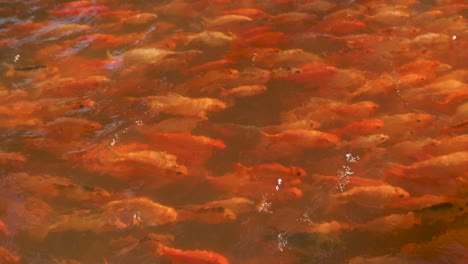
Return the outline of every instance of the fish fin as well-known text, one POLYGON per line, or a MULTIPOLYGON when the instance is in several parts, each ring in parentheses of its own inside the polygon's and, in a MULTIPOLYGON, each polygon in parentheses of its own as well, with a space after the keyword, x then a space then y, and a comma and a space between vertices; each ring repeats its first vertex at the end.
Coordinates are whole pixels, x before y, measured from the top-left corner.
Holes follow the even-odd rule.
POLYGON ((204 26, 208 26, 211 22, 212 20, 209 19, 204 16, 201 16, 202 24, 203 22, 204 26))

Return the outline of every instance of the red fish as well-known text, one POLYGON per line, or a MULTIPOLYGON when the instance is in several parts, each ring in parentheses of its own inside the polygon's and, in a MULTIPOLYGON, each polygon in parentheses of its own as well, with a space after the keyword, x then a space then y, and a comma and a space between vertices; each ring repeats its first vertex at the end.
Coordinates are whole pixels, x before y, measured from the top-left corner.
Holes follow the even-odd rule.
POLYGON ((166 246, 159 243, 159 246, 155 254, 165 257, 170 259, 171 263, 178 263, 183 264, 181 263, 202 264, 229 264, 228 260, 223 256, 218 253, 212 251, 200 250, 182 250, 166 246))
POLYGON ((374 134, 380 131, 384 128, 384 121, 381 119, 364 119, 366 120, 354 122, 349 124, 344 127, 336 129, 330 130, 330 132, 339 136, 344 135, 349 136, 347 137, 357 136, 361 136, 365 135, 374 134))

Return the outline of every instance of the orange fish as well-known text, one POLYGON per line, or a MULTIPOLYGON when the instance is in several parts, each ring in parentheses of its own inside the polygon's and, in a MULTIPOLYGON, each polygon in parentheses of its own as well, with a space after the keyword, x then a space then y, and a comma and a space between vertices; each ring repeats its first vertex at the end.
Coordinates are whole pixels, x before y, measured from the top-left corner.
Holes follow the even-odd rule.
POLYGON ((174 264, 178 263, 180 264, 184 263, 199 264, 229 264, 228 260, 223 256, 217 253, 212 251, 200 250, 186 250, 186 251, 169 247, 158 243, 159 245, 155 254, 162 256, 169 259, 174 264))
POLYGON ((275 134, 265 134, 263 139, 256 148, 255 153, 259 156, 269 159, 275 159, 283 157, 294 157, 307 150, 319 148, 325 148, 335 146, 339 140, 336 135, 315 130, 291 129, 275 134))
POLYGON ((141 101, 148 105, 157 115, 158 113, 171 115, 187 117, 194 117, 202 119, 207 121, 207 114, 210 112, 216 112, 224 110, 227 107, 225 103, 219 100, 211 98, 206 97, 198 98, 192 98, 179 95, 179 94, 170 93, 166 95, 156 96, 150 96, 136 100, 141 101))
POLYGON ((93 92, 109 83, 110 79, 104 76, 97 75, 95 76, 88 76, 84 78, 61 78, 56 80, 52 82, 44 82, 39 85, 43 95, 64 96, 70 96, 83 95, 89 92, 93 92))
POLYGON ((222 59, 221 60, 211 61, 194 67, 184 71, 185 74, 188 75, 197 74, 201 72, 221 69, 227 66, 234 64, 234 61, 230 60, 222 59))
POLYGON ((279 178, 285 184, 291 184, 295 185, 307 176, 307 173, 301 168, 295 166, 287 167, 277 163, 273 163, 261 164, 250 167, 246 167, 240 163, 236 163, 236 173, 243 177, 247 176, 250 180, 263 182, 265 181, 276 182, 279 178))
POLYGON ((349 124, 344 127, 336 129, 333 129, 328 132, 330 132, 339 136, 346 136, 350 137, 355 136, 362 136, 382 131, 384 127, 384 121, 381 119, 364 119, 366 120, 354 122, 349 124))
POLYGON ((236 214, 229 209, 221 206, 215 206, 215 207, 204 205, 191 205, 185 206, 183 210, 178 210, 178 221, 196 221, 201 223, 212 224, 216 224, 227 223, 235 221, 237 218, 236 214))
POLYGON ((386 204, 390 203, 410 197, 410 194, 402 188, 393 186, 386 184, 381 185, 371 186, 357 186, 346 191, 331 195, 331 202, 329 210, 334 211, 336 210, 338 206, 349 204, 355 204, 361 206, 372 208, 385 208, 386 204))
POLYGON ((79 231, 92 231, 96 233, 101 233, 111 231, 118 229, 126 229, 132 226, 137 226, 152 227, 174 223, 177 219, 177 214, 174 209, 154 202, 147 198, 140 197, 122 200, 112 201, 102 206, 92 210, 75 210, 72 214, 60 216, 56 222, 47 227, 47 232, 56 232, 72 230, 79 231))
POLYGON ((153 145, 155 150, 165 151, 176 156, 183 164, 200 165, 207 161, 215 151, 227 148, 223 141, 203 136, 196 136, 185 133, 157 133, 157 131, 147 130, 141 129, 141 133, 147 136, 151 145, 153 145))
POLYGON ((238 15, 245 16, 249 17, 253 19, 261 19, 267 16, 267 14, 263 11, 258 9, 250 8, 242 8, 238 9, 235 9, 222 12, 226 15, 238 15))
POLYGON ((421 223, 421 219, 416 215, 412 212, 405 214, 392 214, 382 217, 377 218, 357 226, 356 229, 360 231, 365 231, 375 233, 384 233, 408 230, 421 223))

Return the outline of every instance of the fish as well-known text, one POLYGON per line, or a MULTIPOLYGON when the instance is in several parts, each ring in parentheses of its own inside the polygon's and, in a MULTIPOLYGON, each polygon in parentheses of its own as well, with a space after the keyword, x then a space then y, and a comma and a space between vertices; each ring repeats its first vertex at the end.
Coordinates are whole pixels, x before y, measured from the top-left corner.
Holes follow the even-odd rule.
POLYGON ((249 18, 257 20, 261 19, 267 16, 267 15, 263 10, 252 8, 241 8, 237 9, 233 9, 229 10, 223 12, 224 15, 236 15, 249 17, 249 18))
POLYGON ((157 250, 155 253, 157 255, 162 256, 168 259, 173 263, 182 263, 205 264, 229 264, 228 260, 222 255, 218 253, 212 251, 204 250, 184 250, 173 248, 163 245, 159 243, 157 250))
POLYGON ((192 98, 173 93, 170 93, 166 95, 154 96, 150 96, 143 98, 137 99, 136 101, 144 102, 145 104, 149 106, 151 110, 158 114, 163 114, 186 117, 190 117, 199 118, 202 120, 207 120, 207 114, 210 112, 218 112, 223 110, 228 106, 222 101, 217 99, 205 97, 199 98, 192 98))
POLYGON ((468 210, 468 205, 465 201, 457 199, 451 199, 448 201, 438 203, 419 209, 413 210, 414 214, 421 218, 423 223, 431 225, 441 222, 448 223, 455 221, 458 217, 462 217, 467 214, 468 210))
POLYGON ((44 131, 46 137, 55 139, 56 140, 60 139, 65 140, 71 140, 80 138, 88 133, 97 131, 101 129, 102 125, 97 122, 88 120, 83 118, 67 117, 61 117, 49 122, 44 124, 40 127, 40 131, 44 131))
POLYGON ((148 138, 148 142, 153 145, 155 150, 161 151, 165 151, 176 156, 178 160, 184 164, 196 165, 200 165, 204 163, 217 151, 225 149, 226 145, 223 141, 203 136, 196 136, 186 133, 159 133, 154 130, 141 129, 140 133, 148 138))
POLYGON ((83 24, 74 24, 76 23, 64 24, 60 23, 60 24, 51 23, 35 31, 36 34, 44 36, 46 38, 55 38, 73 35, 74 34, 85 32, 91 29, 91 26, 83 24))
POLYGON ((50 232, 76 231, 80 232, 87 231, 91 231, 95 233, 103 233, 111 231, 128 229, 135 226, 152 227, 175 223, 177 220, 177 213, 173 208, 162 205, 144 197, 136 197, 127 199, 111 201, 95 209, 90 209, 76 210, 69 214, 62 215, 53 223, 47 226, 47 231, 50 232))
POLYGON ((234 61, 225 59, 220 59, 222 60, 211 61, 194 67, 184 71, 184 74, 189 75, 198 74, 202 72, 208 71, 221 69, 227 66, 229 66, 235 63, 234 61))
POLYGON ((95 75, 93 76, 88 76, 84 78, 75 78, 71 77, 67 78, 60 78, 53 81, 46 81, 38 84, 39 90, 42 95, 49 96, 81 96, 91 92, 96 92, 100 88, 110 83, 110 79, 108 77, 100 75, 95 75))
POLYGON ((216 31, 203 31, 203 32, 189 36, 187 38, 184 45, 187 47, 198 48, 202 49, 211 48, 226 48, 230 46, 232 42, 237 38, 232 35, 227 35, 222 32, 216 31))
POLYGON ((229 29, 237 27, 242 26, 252 21, 253 21, 251 17, 241 15, 231 14, 227 14, 213 19, 203 18, 206 24, 207 28, 213 29, 216 28, 229 29))
POLYGON ((220 206, 195 205, 187 205, 182 209, 178 211, 178 221, 194 221, 207 224, 219 224, 232 222, 237 219, 237 216, 231 209, 220 206))
POLYGON ((221 94, 222 97, 227 97, 231 96, 237 98, 242 98, 255 96, 263 93, 267 91, 267 86, 263 85, 245 85, 241 86, 238 86, 233 88, 227 89, 222 89, 221 94))
POLYGON ((165 49, 151 48, 134 48, 136 49, 131 49, 125 52, 118 56, 114 57, 108 54, 108 56, 115 60, 119 61, 126 65, 139 64, 146 64, 157 63, 167 55, 174 54, 176 52, 169 50, 165 49))
POLYGON ((387 204, 387 207, 409 211, 413 211, 417 212, 425 208, 430 208, 439 204, 450 203, 455 203, 460 202, 458 199, 451 197, 443 195, 425 194, 421 196, 416 196, 410 197, 404 201, 396 201, 395 203, 387 204))
POLYGON ((367 232, 380 233, 399 232, 410 229, 417 225, 421 224, 421 219, 417 215, 411 212, 404 214, 392 214, 381 217, 374 219, 362 224, 359 224, 356 228, 356 230, 367 232))
POLYGON ((267 158, 269 157, 274 158, 295 156, 308 149, 325 148, 334 146, 338 143, 339 139, 336 135, 316 130, 295 129, 291 129, 275 134, 265 134, 262 141, 259 144, 256 149, 257 155, 267 158))
POLYGON ((338 144, 340 148, 361 149, 373 149, 380 145, 381 144, 388 141, 390 138, 390 136, 385 134, 370 134, 372 135, 364 136, 359 136, 351 140, 347 141, 343 141, 338 144))
POLYGON ((463 263, 468 257, 466 250, 468 233, 466 228, 449 228, 443 233, 434 237, 429 241, 419 244, 413 243, 407 244, 400 249, 400 253, 413 259, 421 259, 421 261, 431 261, 451 263, 463 263))
POLYGON ((267 181, 274 182, 280 179, 284 184, 291 184, 295 185, 307 176, 306 170, 296 166, 286 167, 277 163, 270 163, 260 164, 250 167, 245 166, 240 163, 235 163, 236 170, 235 174, 237 174, 241 177, 247 177, 249 180, 262 182, 267 181))
POLYGON ((302 129, 306 130, 311 129, 316 129, 320 128, 321 124, 318 122, 314 120, 310 119, 302 119, 304 120, 300 120, 291 122, 284 122, 279 125, 276 125, 264 127, 260 128, 263 129, 261 130, 269 134, 273 134, 280 133, 287 130, 296 129, 302 129))
POLYGON ((0 181, 9 187, 9 192, 18 188, 25 192, 34 194, 44 198, 63 199, 80 202, 91 201, 100 202, 98 201, 103 201, 110 197, 110 193, 106 190, 100 187, 95 186, 81 185, 74 183, 69 179, 61 177, 56 177, 48 175, 32 175, 25 173, 10 173, 0 181))
POLYGON ((158 18, 158 16, 157 14, 149 13, 140 13, 138 14, 122 18, 120 22, 125 25, 144 25, 158 18))
POLYGON ((386 184, 381 185, 371 186, 357 186, 346 191, 334 194, 331 195, 331 203, 329 207, 329 211, 335 211, 338 206, 353 203, 362 206, 370 208, 385 208, 386 204, 394 202, 400 200, 404 200, 411 196, 407 191, 401 188, 386 184))
MULTIPOLYGON (((385 132, 383 129, 385 122, 383 119, 377 118, 372 118, 370 119, 365 119, 361 121, 353 122, 343 127, 329 130, 328 132, 334 134, 338 136, 345 136, 349 137, 362 136, 373 134, 380 131, 385 132)), ((387 134, 391 137, 392 135, 387 132, 387 134)))
POLYGON ((255 202, 251 200, 244 197, 235 196, 228 199, 220 200, 216 200, 205 203, 204 206, 206 206, 210 208, 221 207, 226 208, 232 211, 237 216, 253 212, 255 209, 255 202))
POLYGON ((458 175, 459 171, 464 169, 468 164, 468 151, 459 151, 448 154, 432 157, 422 161, 418 161, 410 165, 406 165, 392 164, 387 172, 387 178, 398 177, 410 178, 419 176, 428 179, 434 180, 440 178, 440 175, 445 175, 444 180, 449 180, 458 175))
POLYGON ((188 169, 183 165, 178 164, 176 156, 165 152, 145 150, 140 150, 138 151, 132 151, 118 154, 108 160, 103 160, 107 163, 98 166, 96 170, 110 175, 116 177, 126 179, 131 179, 137 176, 149 177, 147 181, 150 186, 150 180, 153 176, 155 178, 153 183, 159 186, 165 183, 174 181, 179 179, 179 176, 188 176, 188 169))

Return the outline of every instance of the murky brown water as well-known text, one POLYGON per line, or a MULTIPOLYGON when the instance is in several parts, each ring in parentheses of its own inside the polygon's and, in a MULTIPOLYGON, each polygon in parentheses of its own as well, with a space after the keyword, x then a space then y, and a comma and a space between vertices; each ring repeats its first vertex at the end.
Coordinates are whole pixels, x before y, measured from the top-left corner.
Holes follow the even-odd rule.
POLYGON ((3 63, 0 80, 0 263, 397 263, 466 263, 468 259, 467 198, 468 190, 468 84, 468 29, 466 21, 468 6, 462 1, 439 0, 429 1, 299 1, 277 0, 124 1, 114 0, 66 1, 0 1, 0 55, 3 63))

